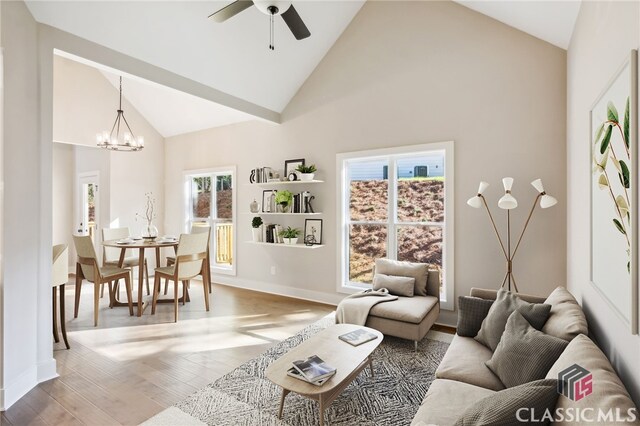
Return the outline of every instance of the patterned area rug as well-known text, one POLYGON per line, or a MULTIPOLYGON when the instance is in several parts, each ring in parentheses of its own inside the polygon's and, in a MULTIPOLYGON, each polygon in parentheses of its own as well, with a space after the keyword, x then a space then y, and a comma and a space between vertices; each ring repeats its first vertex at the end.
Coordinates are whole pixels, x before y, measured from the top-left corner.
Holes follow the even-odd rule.
MULTIPOLYGON (((155 426, 174 423, 180 417, 179 424, 238 425, 319 425, 317 402, 292 393, 287 396, 282 420, 277 418, 281 389, 265 378, 264 372, 269 364, 314 334, 334 323, 333 316, 318 321, 268 350, 259 357, 249 361, 167 410, 145 422, 145 426, 155 426)), ((371 377, 367 368, 362 372, 325 411, 325 420, 334 425, 409 425, 435 376, 435 371, 450 344, 425 337, 415 353, 413 342, 386 336, 373 355, 375 378, 371 377)))

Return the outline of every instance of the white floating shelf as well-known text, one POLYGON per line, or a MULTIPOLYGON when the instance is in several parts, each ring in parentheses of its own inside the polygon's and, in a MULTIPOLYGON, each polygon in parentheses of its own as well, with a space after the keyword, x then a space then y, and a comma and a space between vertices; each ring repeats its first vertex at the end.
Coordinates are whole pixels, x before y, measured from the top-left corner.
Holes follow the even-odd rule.
POLYGON ((324 214, 320 212, 308 213, 289 213, 267 212, 259 212, 255 213, 247 212, 243 212, 243 214, 260 215, 271 215, 292 216, 314 216, 321 215, 324 214))
POLYGON ((313 184, 324 183, 324 180, 317 180, 303 181, 299 180, 297 181, 278 181, 270 182, 254 183, 246 184, 252 186, 267 187, 276 186, 288 185, 307 184, 313 184))
POLYGON ((302 244, 294 244, 288 245, 290 244, 276 243, 269 243, 261 242, 247 241, 246 243, 255 245, 268 246, 279 247, 299 249, 315 249, 320 248, 325 246, 323 245, 315 245, 309 246, 302 244))

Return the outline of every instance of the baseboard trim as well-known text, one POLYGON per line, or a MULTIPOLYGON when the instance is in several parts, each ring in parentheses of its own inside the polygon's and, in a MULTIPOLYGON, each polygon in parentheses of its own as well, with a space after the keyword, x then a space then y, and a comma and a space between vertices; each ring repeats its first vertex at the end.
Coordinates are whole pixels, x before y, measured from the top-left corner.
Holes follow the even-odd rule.
POLYGON ((55 378, 59 376, 57 372, 57 364, 55 358, 50 358, 52 359, 46 361, 39 364, 37 368, 37 378, 38 384, 48 380, 55 378))
POLYGON ((271 283, 254 280, 250 280, 224 275, 216 275, 211 276, 214 283, 232 287, 245 289, 264 293, 277 295, 335 306, 344 298, 344 295, 319 292, 311 290, 302 289, 271 283))
POLYGON ((4 388, 0 390, 0 410, 5 411, 37 385, 38 370, 36 366, 33 366, 21 374, 14 380, 4 388))

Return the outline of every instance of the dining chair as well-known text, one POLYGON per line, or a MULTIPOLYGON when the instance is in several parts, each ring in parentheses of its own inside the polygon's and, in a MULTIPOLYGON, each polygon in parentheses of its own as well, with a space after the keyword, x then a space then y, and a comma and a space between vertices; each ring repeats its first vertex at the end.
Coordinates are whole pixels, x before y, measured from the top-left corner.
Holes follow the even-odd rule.
MULTIPOLYGON (((206 261, 209 233, 197 233, 193 234, 182 234, 180 237, 175 258, 175 263, 170 266, 155 268, 154 288, 151 314, 155 314, 156 307, 160 291, 161 283, 161 279, 170 280, 174 282, 174 321, 177 322, 178 318, 178 283, 182 281, 183 287, 183 292, 182 303, 184 304, 188 296, 188 291, 189 281, 195 277, 203 273, 208 275, 209 269, 206 261)), ((203 286, 206 311, 209 311, 209 293, 206 285, 203 286)))
MULTIPOLYGON (((122 228, 102 228, 102 235, 103 241, 124 239, 130 237, 130 233, 129 228, 126 227, 122 228)), ((108 266, 114 266, 118 267, 121 249, 114 247, 104 247, 103 252, 103 265, 108 266)), ((132 269, 135 267, 140 267, 139 262, 139 257, 131 253, 130 249, 126 251, 122 267, 132 269)), ((146 257, 144 260, 144 264, 146 279, 146 289, 147 295, 150 295, 150 290, 148 268, 146 257)), ((100 291, 100 297, 103 297, 104 289, 104 285, 102 285, 100 291)), ((116 282, 116 292, 118 287, 116 282)))
POLYGON ((68 270, 68 246, 65 244, 53 245, 52 281, 52 300, 53 334, 56 344, 60 341, 58 333, 57 317, 58 317, 57 295, 56 291, 59 287, 59 307, 60 327, 66 348, 71 349, 67 338, 65 320, 65 285, 68 281, 69 277, 68 270))
MULTIPOLYGON (((206 252, 207 252, 206 262, 207 266, 210 265, 210 251, 209 244, 211 232, 211 226, 205 223, 201 222, 193 222, 191 229, 191 234, 203 233, 207 233, 208 237, 207 248, 206 252)), ((205 275, 204 270, 201 274, 203 278, 203 285, 208 286, 208 292, 211 293, 212 291, 212 287, 210 275, 205 275)), ((172 266, 175 262, 175 256, 166 256, 167 266, 172 266)), ((164 291, 164 295, 167 295, 168 291, 168 286, 169 280, 165 280, 164 291)))
POLYGON ((89 236, 73 236, 75 246, 78 257, 76 265, 75 299, 74 314, 74 318, 77 318, 78 314, 82 282, 85 279, 90 282, 94 283, 94 326, 98 325, 99 295, 99 289, 101 284, 109 283, 110 300, 114 300, 115 294, 114 283, 121 279, 125 281, 129 310, 131 316, 133 315, 133 311, 131 283, 131 270, 113 266, 99 265, 91 237, 89 236))

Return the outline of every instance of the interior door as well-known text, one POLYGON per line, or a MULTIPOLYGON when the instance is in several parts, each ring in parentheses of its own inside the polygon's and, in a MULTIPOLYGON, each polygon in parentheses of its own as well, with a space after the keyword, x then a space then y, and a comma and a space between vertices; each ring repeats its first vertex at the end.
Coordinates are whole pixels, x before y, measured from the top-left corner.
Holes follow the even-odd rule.
POLYGON ((76 230, 76 235, 90 235, 95 245, 99 244, 99 236, 97 231, 99 228, 99 218, 98 214, 99 210, 98 206, 99 202, 99 198, 98 194, 99 188, 99 176, 98 172, 80 173, 77 178, 77 197, 76 222, 77 226, 76 230))

